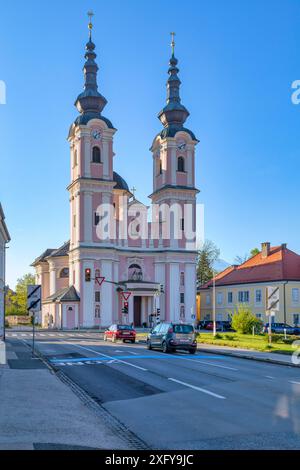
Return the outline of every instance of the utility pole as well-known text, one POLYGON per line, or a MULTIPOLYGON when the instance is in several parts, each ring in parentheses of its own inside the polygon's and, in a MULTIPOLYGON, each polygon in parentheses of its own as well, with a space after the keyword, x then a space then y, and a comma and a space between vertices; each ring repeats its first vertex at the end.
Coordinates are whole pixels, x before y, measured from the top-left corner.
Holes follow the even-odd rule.
POLYGON ((213 269, 213 336, 215 337, 217 333, 216 322, 216 291, 215 276, 215 272, 213 269))

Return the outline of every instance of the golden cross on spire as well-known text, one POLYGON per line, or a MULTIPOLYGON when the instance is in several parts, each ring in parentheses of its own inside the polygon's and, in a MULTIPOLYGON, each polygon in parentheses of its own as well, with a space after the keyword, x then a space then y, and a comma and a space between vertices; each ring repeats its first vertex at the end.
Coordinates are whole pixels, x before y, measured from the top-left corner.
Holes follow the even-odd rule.
POLYGON ((175 51, 175 37, 176 33, 175 32, 171 32, 170 34, 172 38, 171 46, 172 48, 172 54, 174 57, 175 51))
POLYGON ((91 36, 92 30, 93 28, 92 19, 94 15, 93 11, 89 11, 88 13, 89 21, 90 19, 88 27, 90 32, 90 38, 91 36))

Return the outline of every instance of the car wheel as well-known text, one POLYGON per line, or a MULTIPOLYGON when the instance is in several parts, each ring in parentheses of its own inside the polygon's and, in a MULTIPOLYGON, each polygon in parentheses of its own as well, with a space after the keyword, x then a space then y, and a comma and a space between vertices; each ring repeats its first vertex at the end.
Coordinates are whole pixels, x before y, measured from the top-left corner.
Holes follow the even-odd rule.
POLYGON ((196 349, 190 349, 189 352, 191 354, 195 354, 196 353, 196 349))
POLYGON ((131 343, 134 344, 135 344, 135 339, 131 340, 131 343))
POLYGON ((169 349, 165 340, 162 345, 162 349, 163 353, 168 353, 169 351, 169 349))
POLYGON ((152 350, 152 346, 150 340, 147 340, 147 348, 148 350, 152 350))

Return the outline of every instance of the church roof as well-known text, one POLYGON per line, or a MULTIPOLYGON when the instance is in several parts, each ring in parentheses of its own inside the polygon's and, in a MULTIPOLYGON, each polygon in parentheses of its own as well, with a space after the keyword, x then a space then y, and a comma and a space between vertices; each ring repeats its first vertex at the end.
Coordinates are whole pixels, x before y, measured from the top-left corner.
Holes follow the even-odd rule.
POLYGON ((56 257, 67 256, 69 252, 70 248, 70 241, 64 243, 59 249, 51 251, 53 252, 46 257, 49 258, 56 257))
POLYGON ((124 179, 116 172, 114 170, 113 175, 113 181, 117 183, 114 189, 118 189, 123 190, 130 192, 128 185, 124 179))
POLYGON ((55 252, 57 250, 55 249, 47 249, 38 257, 37 257, 31 265, 31 266, 35 266, 42 262, 46 261, 46 258, 51 255, 51 253, 55 252))
POLYGON ((76 302, 80 301, 80 298, 74 286, 73 286, 58 290, 56 293, 48 297, 45 301, 46 303, 59 302, 76 302))

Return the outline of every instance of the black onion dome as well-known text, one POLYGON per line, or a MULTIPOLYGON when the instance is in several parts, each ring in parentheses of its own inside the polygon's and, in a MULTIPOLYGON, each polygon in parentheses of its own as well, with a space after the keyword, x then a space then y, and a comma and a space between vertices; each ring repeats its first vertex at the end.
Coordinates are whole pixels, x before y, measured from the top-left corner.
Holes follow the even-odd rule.
POLYGON ((130 192, 128 185, 124 179, 116 172, 114 170, 113 175, 113 181, 117 183, 114 188, 115 189, 124 190, 130 192))

